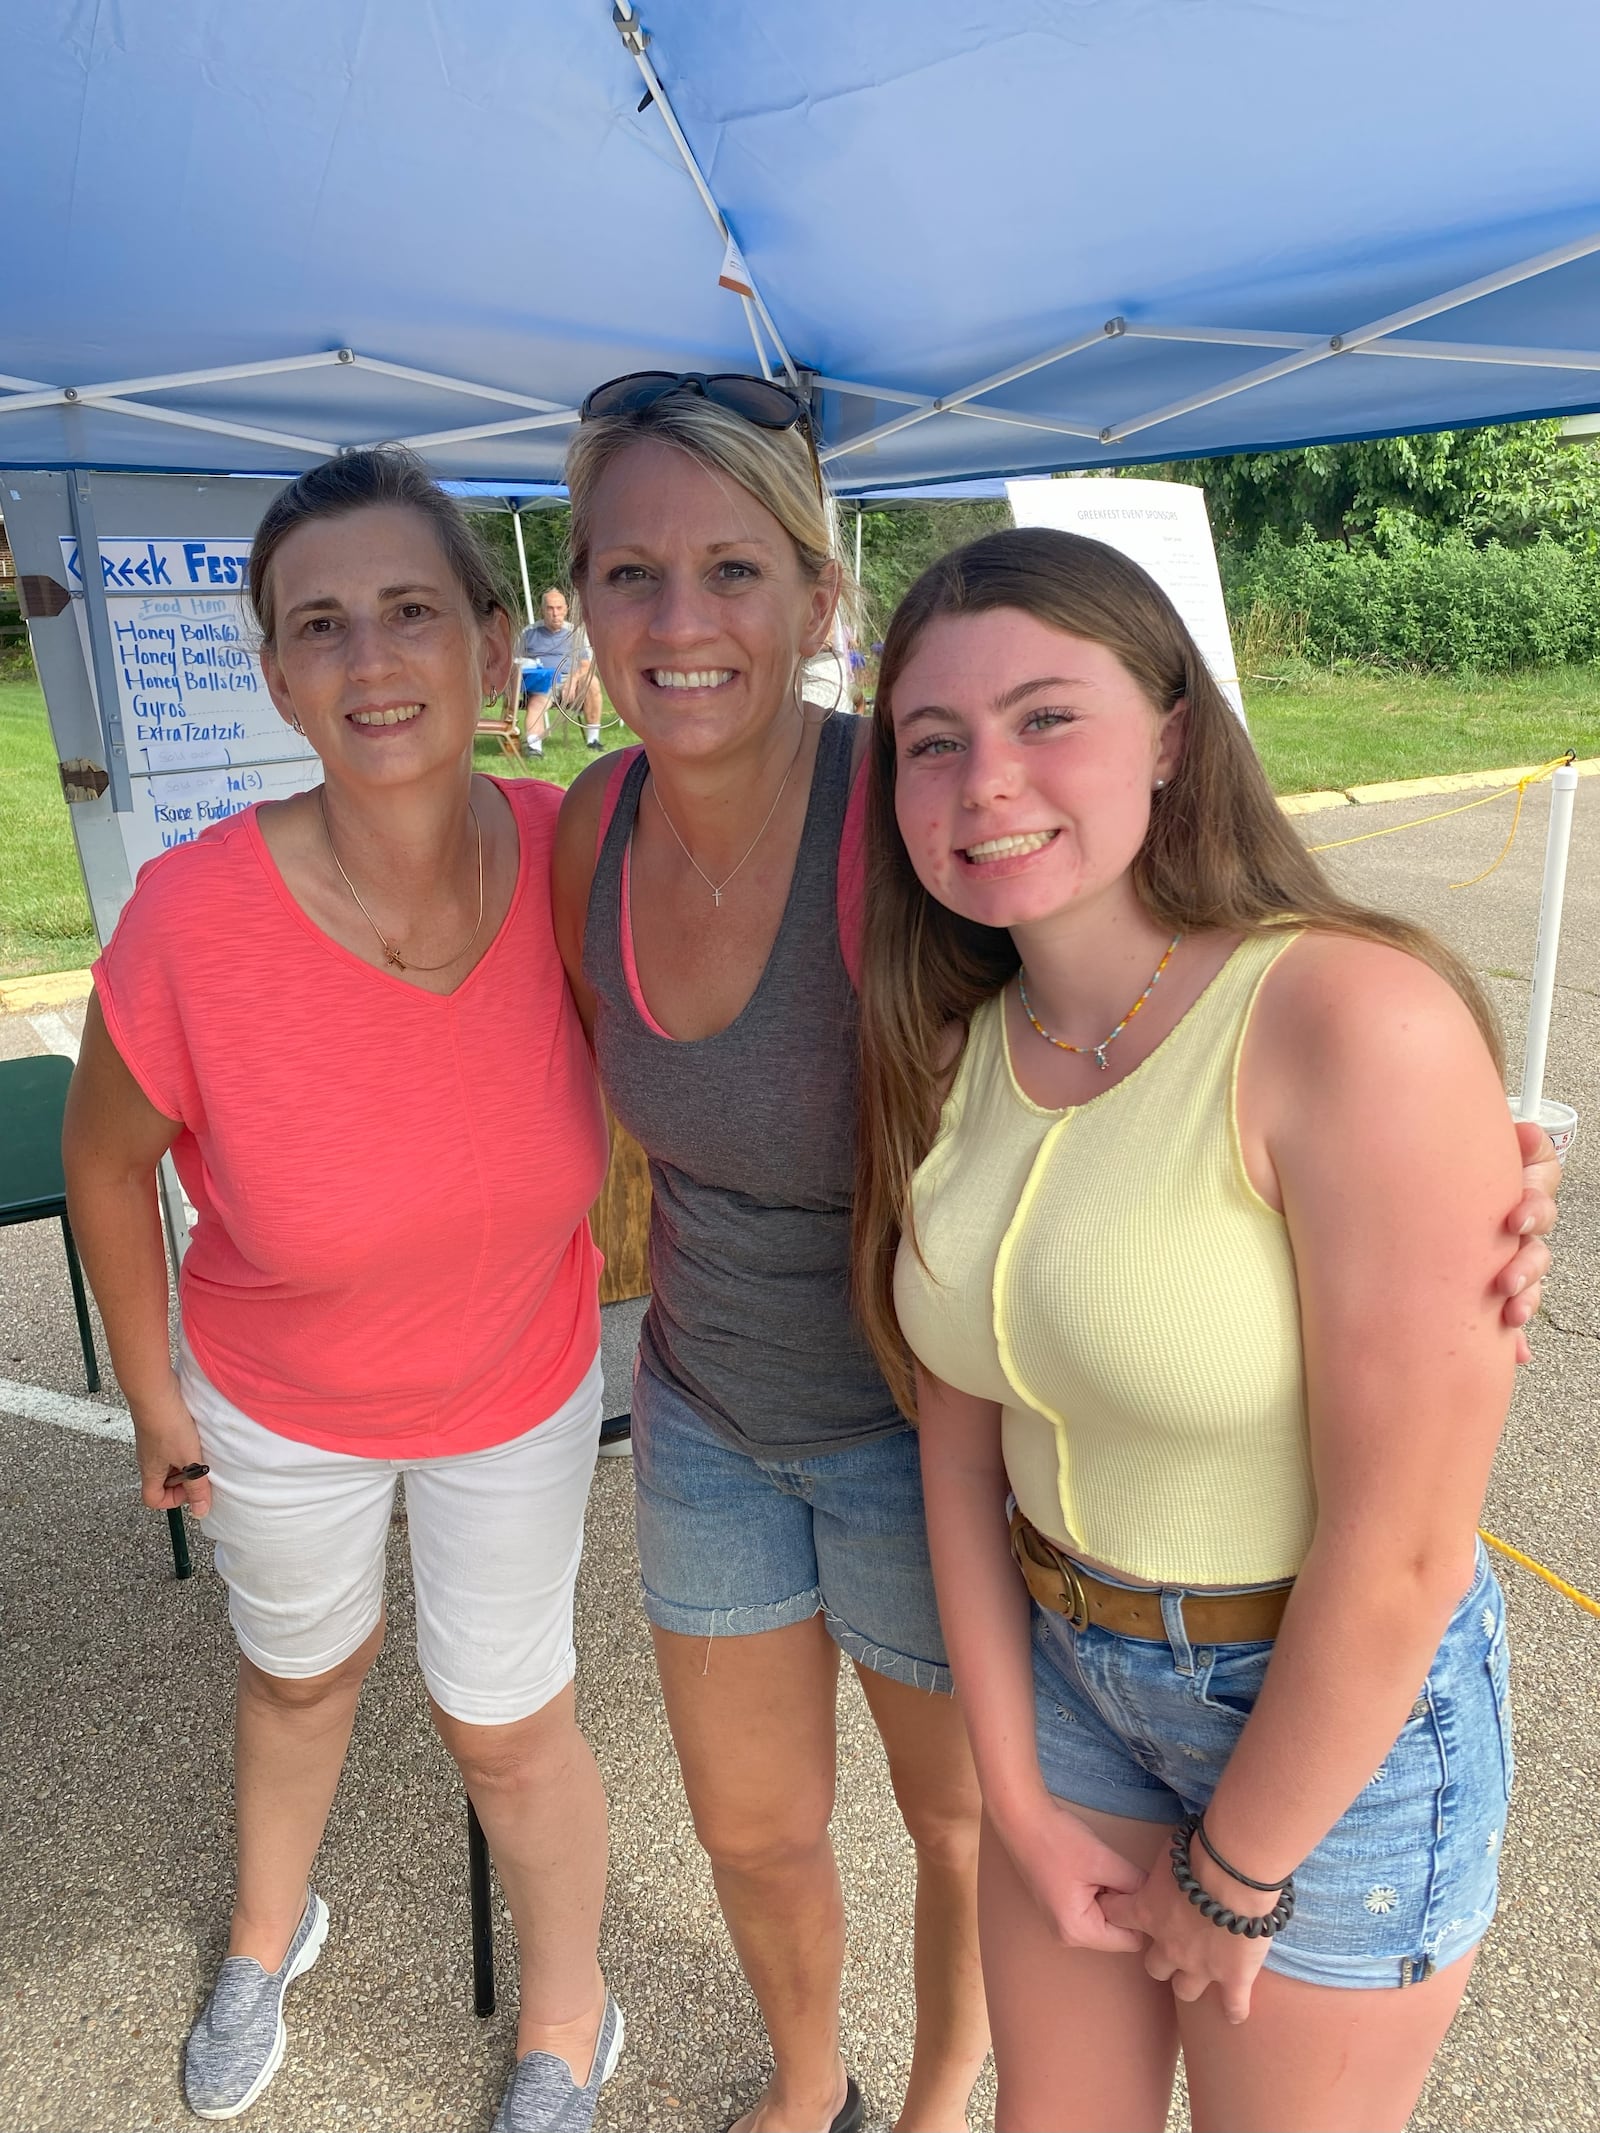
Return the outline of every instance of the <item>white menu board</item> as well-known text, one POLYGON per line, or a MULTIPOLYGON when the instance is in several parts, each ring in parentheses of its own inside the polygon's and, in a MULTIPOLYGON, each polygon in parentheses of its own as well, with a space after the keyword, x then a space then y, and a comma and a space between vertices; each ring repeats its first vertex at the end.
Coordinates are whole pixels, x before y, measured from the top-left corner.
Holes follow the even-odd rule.
MULTIPOLYGON (((281 719, 264 684, 243 599, 250 544, 248 540, 114 537, 99 542, 120 714, 134 806, 123 835, 132 868, 261 799, 283 797, 318 782, 321 767, 303 739, 281 719)), ((60 544, 68 587, 82 591, 77 542, 63 535, 60 544)), ((74 602, 87 670, 93 676, 85 602, 74 602)))
POLYGON ((1245 713, 1203 490, 1194 485, 1138 479, 1044 479, 1009 480, 1006 486, 1015 524, 1066 530, 1105 542, 1138 563, 1163 588, 1183 619, 1219 685, 1242 720, 1245 713))

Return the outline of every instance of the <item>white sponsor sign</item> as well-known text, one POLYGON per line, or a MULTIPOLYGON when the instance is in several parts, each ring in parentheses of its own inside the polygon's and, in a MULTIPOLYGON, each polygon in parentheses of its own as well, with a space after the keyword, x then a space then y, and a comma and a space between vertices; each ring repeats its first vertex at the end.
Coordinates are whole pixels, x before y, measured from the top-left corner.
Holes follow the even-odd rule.
POLYGON ((1244 708, 1203 490, 1193 485, 1134 479, 1023 479, 1005 484, 1016 525, 1058 528, 1103 541, 1139 564, 1166 592, 1194 638, 1211 671, 1242 720, 1244 708))

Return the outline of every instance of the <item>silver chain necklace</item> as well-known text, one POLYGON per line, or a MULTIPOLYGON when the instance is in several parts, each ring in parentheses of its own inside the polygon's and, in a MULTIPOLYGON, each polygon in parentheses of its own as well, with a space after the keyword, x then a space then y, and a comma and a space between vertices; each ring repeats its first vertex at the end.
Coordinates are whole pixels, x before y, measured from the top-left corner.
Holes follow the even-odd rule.
POLYGON ((803 728, 793 757, 766 817, 751 843, 733 869, 718 883, 713 881, 697 861, 677 829, 660 798, 658 787, 652 777, 650 788, 663 819, 694 870, 712 891, 714 907, 720 907, 723 901, 723 891, 747 862, 761 841, 775 814, 794 769, 804 741, 803 728))

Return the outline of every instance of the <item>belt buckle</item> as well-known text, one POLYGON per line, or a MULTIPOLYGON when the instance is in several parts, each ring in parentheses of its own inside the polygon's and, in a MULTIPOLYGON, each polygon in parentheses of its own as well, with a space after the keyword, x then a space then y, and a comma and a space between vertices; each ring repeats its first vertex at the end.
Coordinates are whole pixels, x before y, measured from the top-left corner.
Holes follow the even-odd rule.
POLYGON ((1082 1631, 1090 1625, 1087 1595, 1074 1565, 1064 1555, 1056 1554, 1056 1566, 1062 1580, 1064 1595, 1068 1603, 1064 1613, 1068 1626, 1076 1631, 1082 1631))

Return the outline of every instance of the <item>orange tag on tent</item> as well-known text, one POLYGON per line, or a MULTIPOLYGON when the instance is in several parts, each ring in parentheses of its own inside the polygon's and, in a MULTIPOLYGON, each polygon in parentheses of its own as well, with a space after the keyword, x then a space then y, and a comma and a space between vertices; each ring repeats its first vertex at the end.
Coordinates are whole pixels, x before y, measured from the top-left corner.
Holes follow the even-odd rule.
POLYGON ((752 298, 754 293, 752 280, 738 247, 730 236, 727 244, 718 281, 719 286, 745 298, 752 298))

